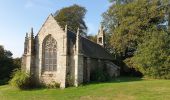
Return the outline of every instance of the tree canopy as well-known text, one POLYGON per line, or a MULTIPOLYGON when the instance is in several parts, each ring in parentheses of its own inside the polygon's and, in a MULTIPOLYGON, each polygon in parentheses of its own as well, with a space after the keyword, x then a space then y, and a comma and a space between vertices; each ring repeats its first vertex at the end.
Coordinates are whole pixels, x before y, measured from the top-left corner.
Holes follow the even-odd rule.
POLYGON ((21 58, 17 58, 13 59, 12 57, 12 53, 9 51, 4 49, 4 47, 0 45, 0 84, 4 84, 7 83, 10 78, 11 75, 14 69, 19 68, 21 68, 21 58))
MULTIPOLYGON (((157 69, 165 69, 169 72, 170 68, 167 64, 170 64, 168 60, 170 55, 168 51, 169 47, 169 38, 170 36, 165 23, 167 23, 169 19, 166 18, 168 9, 168 1, 166 0, 119 0, 120 1, 129 1, 131 2, 121 3, 113 3, 107 11, 103 15, 103 23, 107 30, 107 32, 111 34, 110 43, 117 56, 118 56, 117 59, 124 61, 130 68, 132 67, 141 72, 145 75, 150 76, 157 78, 159 77, 166 78, 168 77, 169 73, 168 73, 164 71, 166 74, 163 75, 159 73, 164 73, 157 69), (144 71, 144 67, 148 67, 148 69, 144 71), (164 60, 159 56, 162 55, 165 60, 164 60), (157 75, 152 73, 156 72, 157 71, 157 75), (152 70, 153 71, 154 68, 154 72, 152 72, 148 70, 152 70), (167 40, 162 40, 162 39, 166 39, 167 40), (145 73, 149 72, 149 74, 145 73)), ((117 1, 117 0, 113 0, 113 1, 117 1)))
POLYGON ((3 46, 0 45, 0 84, 2 84, 9 79, 11 73, 13 69, 12 52, 11 54, 11 52, 4 49, 3 46))
POLYGON ((97 43, 97 35, 89 34, 87 37, 88 39, 96 43, 97 43))
POLYGON ((152 31, 145 33, 148 35, 145 35, 145 42, 139 44, 137 49, 133 57, 129 58, 125 60, 126 64, 127 64, 131 67, 135 68, 135 69, 140 71, 141 72, 147 77, 155 78, 159 78, 170 79, 170 49, 169 51, 170 45, 170 35, 166 32, 162 30, 152 30, 152 31))
POLYGON ((76 33, 78 28, 80 29, 81 33, 82 34, 86 35, 87 27, 84 20, 85 15, 87 10, 85 8, 75 4, 73 5, 72 6, 63 8, 57 11, 56 11, 55 15, 55 19, 59 22, 59 25, 63 28, 66 26, 64 25, 68 25, 68 29, 71 31, 75 32, 76 33))
POLYGON ((134 0, 109 0, 109 1, 114 3, 117 4, 126 4, 132 2, 134 0))
POLYGON ((111 6, 109 10, 103 15, 104 17, 104 24, 110 32, 114 33, 116 33, 112 35, 111 43, 112 45, 118 53, 120 53, 127 54, 127 53, 135 50, 137 46, 138 43, 142 42, 142 37, 144 36, 144 32, 149 29, 153 26, 161 24, 165 22, 165 13, 166 9, 165 4, 161 4, 161 8, 160 6, 159 8, 160 4, 158 4, 159 0, 150 0, 153 2, 148 3, 147 4, 148 0, 136 0, 132 2, 127 4, 122 5, 120 4, 111 6))

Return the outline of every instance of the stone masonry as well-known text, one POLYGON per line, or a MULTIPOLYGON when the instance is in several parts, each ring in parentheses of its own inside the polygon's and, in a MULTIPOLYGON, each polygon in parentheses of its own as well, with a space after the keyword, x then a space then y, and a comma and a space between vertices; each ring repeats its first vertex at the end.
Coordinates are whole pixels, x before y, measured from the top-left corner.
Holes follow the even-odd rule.
POLYGON ((110 76, 114 74, 118 76, 119 74, 119 67, 111 63, 109 63, 113 61, 113 57, 104 49, 104 31, 102 26, 100 29, 98 35, 97 44, 80 35, 80 32, 78 28, 76 34, 68 30, 66 25, 65 29, 62 29, 54 18, 52 14, 46 19, 45 23, 44 23, 36 36, 34 36, 33 29, 31 29, 30 35, 26 34, 24 46, 24 53, 22 59, 22 69, 31 74, 35 79, 37 83, 50 84, 59 83, 61 88, 65 88, 67 86, 68 80, 69 79, 73 81, 73 85, 75 86, 79 86, 81 84, 85 82, 89 82, 90 81, 91 73, 95 71, 97 68, 102 67, 106 67, 112 69, 114 73, 110 72, 109 71, 110 76), (109 67, 106 66, 109 65, 109 67))

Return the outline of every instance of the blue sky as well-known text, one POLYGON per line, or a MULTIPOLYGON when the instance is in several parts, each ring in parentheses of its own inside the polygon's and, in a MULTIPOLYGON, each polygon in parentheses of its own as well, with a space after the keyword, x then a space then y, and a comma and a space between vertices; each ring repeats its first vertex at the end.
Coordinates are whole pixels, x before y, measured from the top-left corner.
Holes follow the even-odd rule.
POLYGON ((4 45, 5 49, 9 50, 13 53, 13 57, 21 57, 22 53, 23 53, 24 41, 25 34, 26 32, 30 32, 31 26, 32 28, 33 26, 35 35, 36 35, 42 25, 50 13, 54 13, 55 11, 67 6, 73 5, 74 4, 78 4, 85 7, 88 11, 85 17, 85 21, 89 29, 87 34, 96 34, 99 26, 102 19, 101 14, 107 10, 110 4, 109 4, 108 0, 1 0, 0 5, 0 45, 4 45))

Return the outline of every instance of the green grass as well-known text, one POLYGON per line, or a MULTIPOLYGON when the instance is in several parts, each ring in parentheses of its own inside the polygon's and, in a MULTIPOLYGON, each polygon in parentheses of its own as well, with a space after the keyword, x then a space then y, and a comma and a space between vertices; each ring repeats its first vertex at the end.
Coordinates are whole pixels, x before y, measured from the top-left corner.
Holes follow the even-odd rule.
POLYGON ((119 78, 114 81, 106 83, 92 83, 88 85, 77 87, 79 88, 73 87, 67 88, 63 90, 61 89, 43 89, 25 90, 20 90, 13 88, 8 85, 0 86, 0 100, 169 100, 170 98, 170 80, 150 80, 135 78, 119 78))

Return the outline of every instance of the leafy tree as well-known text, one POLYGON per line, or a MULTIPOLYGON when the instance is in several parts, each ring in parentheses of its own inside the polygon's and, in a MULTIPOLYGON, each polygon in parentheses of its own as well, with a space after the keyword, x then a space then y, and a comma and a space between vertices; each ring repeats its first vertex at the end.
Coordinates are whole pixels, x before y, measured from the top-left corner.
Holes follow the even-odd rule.
POLYGON ((134 0, 133 2, 126 4, 114 4, 110 7, 108 11, 103 14, 103 19, 104 17, 103 24, 104 24, 106 28, 108 33, 112 33, 112 35, 110 41, 112 46, 118 54, 126 58, 127 57, 131 57, 136 49, 138 44, 142 42, 142 37, 144 36, 144 32, 149 29, 153 26, 157 26, 165 22, 165 16, 166 8, 167 6, 165 2, 158 0, 150 0, 150 2, 147 1, 149 0, 134 0))
POLYGON ((144 39, 146 42, 143 43, 138 45, 138 48, 133 57, 131 58, 126 59, 125 62, 137 70, 138 70, 143 73, 146 77, 157 78, 159 78, 170 79, 170 49, 169 51, 170 45, 170 35, 163 31, 161 31, 153 30, 155 31, 147 32, 144 39))
POLYGON ((14 58, 13 61, 13 65, 15 68, 16 69, 20 69, 21 67, 21 58, 14 58))
POLYGON ((97 35, 93 35, 91 34, 87 36, 88 39, 96 43, 97 43, 97 35))
MULTIPOLYGON (((131 0, 130 2, 126 3, 113 3, 108 10, 108 11, 103 14, 103 25, 107 28, 107 32, 111 34, 110 43, 112 47, 113 51, 115 51, 118 64, 124 68, 122 69, 128 69, 124 66, 126 66, 126 63, 130 68, 134 69, 134 68, 146 75, 144 72, 135 67, 139 65, 139 64, 143 64, 138 61, 136 61, 137 57, 137 54, 138 50, 141 50, 141 56, 142 58, 142 53, 141 46, 145 44, 146 42, 150 43, 150 39, 147 40, 145 39, 147 36, 151 36, 150 33, 161 34, 160 31, 161 30, 167 31, 166 26, 163 24, 167 22, 167 20, 165 17, 167 14, 168 3, 167 0, 131 0)), ((152 61, 148 59, 148 62, 153 63, 152 61)), ((152 48, 152 50, 156 51, 156 48, 152 48)), ((143 65, 140 65, 141 68, 142 70, 143 65)), ((153 40, 157 38, 156 36, 155 36, 153 40)), ((151 55, 150 55, 148 52, 148 56, 153 56, 151 55)), ((152 66, 150 66, 150 68, 155 68, 152 66)), ((162 61, 163 64, 166 61, 162 61)), ((159 64, 159 61, 155 63, 159 64)), ((163 50, 166 48, 162 48, 163 50)), ((169 56, 167 52, 167 56, 169 56)), ((156 41, 153 42, 156 43, 156 41)), ((119 0, 122 1, 124 0, 119 0)), ((160 36, 162 35, 157 35, 160 36)))
POLYGON ((109 0, 109 1, 114 3, 117 4, 126 4, 131 2, 135 0, 109 0))
POLYGON ((68 29, 71 31, 75 32, 76 34, 78 27, 79 27, 82 34, 86 35, 87 27, 84 20, 85 15, 87 10, 85 8, 75 4, 73 5, 72 6, 63 8, 57 11, 56 11, 55 15, 55 19, 59 22, 60 26, 63 28, 66 26, 64 25, 68 25, 68 29))
POLYGON ((13 66, 12 53, 11 52, 4 49, 3 46, 0 46, 0 84, 3 84, 9 80, 10 76, 11 73, 14 68, 13 66))

